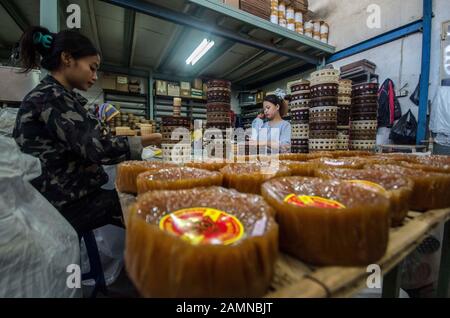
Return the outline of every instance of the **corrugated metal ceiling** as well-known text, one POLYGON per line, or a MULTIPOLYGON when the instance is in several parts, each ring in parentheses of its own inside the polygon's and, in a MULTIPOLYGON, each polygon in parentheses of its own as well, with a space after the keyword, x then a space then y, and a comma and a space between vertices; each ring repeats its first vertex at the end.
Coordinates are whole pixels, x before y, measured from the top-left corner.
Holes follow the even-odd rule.
MULTIPOLYGON (((197 76, 227 78, 241 85, 250 84, 305 64, 297 59, 289 58, 253 47, 212 35, 206 32, 176 24, 127 9, 98 0, 72 0, 69 2, 80 5, 82 13, 81 22, 81 32, 89 37, 100 46, 104 63, 121 67, 141 69, 181 77, 193 77, 197 76), (216 41, 212 50, 194 66, 186 65, 185 60, 204 38, 216 41)), ((199 21, 207 22, 211 25, 238 33, 249 38, 277 44, 280 48, 299 49, 314 55, 323 55, 322 51, 306 47, 291 39, 287 39, 211 10, 188 1, 180 0, 159 1, 154 0, 145 1, 193 17, 199 21)), ((0 45, 7 47, 19 40, 22 30, 1 5, 0 10, 0 45)), ((2 0, 0 2, 10 2, 14 4, 16 14, 29 24, 34 25, 39 23, 39 1, 27 0, 14 1, 2 0)), ((61 0, 60 19, 64 28, 66 15, 64 8, 69 1, 61 0)))

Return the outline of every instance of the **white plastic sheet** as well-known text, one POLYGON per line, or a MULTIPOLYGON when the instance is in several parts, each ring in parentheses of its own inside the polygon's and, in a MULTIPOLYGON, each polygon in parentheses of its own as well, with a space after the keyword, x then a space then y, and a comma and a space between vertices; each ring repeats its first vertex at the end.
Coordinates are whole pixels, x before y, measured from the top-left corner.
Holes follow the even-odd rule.
POLYGON ((79 265, 80 261, 79 245, 77 234, 71 226, 49 202, 28 182, 41 174, 40 161, 36 158, 21 153, 13 139, 0 136, 0 297, 82 297, 81 288, 75 288, 67 283, 74 272, 68 273, 67 270, 70 265, 79 265))
POLYGON ((440 134, 444 134, 450 137, 450 87, 442 87, 444 86, 438 88, 436 95, 433 100, 431 108, 430 123, 430 130, 434 133, 440 134))
POLYGON ((10 108, 7 107, 0 109, 0 135, 2 136, 11 137, 14 127, 18 111, 18 109, 16 108, 10 108))

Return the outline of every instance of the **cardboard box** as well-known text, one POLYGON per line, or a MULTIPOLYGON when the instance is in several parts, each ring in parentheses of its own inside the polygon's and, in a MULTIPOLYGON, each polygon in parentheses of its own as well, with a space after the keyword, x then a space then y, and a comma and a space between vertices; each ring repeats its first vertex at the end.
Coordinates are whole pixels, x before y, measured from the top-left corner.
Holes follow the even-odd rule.
POLYGON ((116 90, 116 81, 117 79, 115 75, 107 74, 103 74, 101 81, 101 85, 102 89, 111 90, 116 90))
POLYGON ((156 83, 156 95, 164 95, 164 96, 168 95, 168 85, 167 81, 157 80, 156 83))
POLYGON ((128 77, 124 76, 117 76, 116 86, 116 90, 124 92, 129 92, 128 77))
POLYGON ((141 93, 141 89, 140 85, 130 84, 129 85, 129 92, 134 93, 141 93))
POLYGON ((180 84, 180 88, 181 96, 183 96, 187 97, 191 96, 191 86, 189 82, 181 82, 180 84))
POLYGON ((266 94, 262 91, 258 91, 260 92, 257 92, 256 97, 256 103, 262 103, 264 99, 265 95, 266 94))
POLYGON ((194 89, 191 89, 191 96, 195 98, 203 98, 204 95, 203 90, 196 89, 192 88, 194 89))
POLYGON ((131 81, 130 79, 129 86, 129 91, 133 93, 141 93, 141 84, 139 80, 135 80, 131 81))
POLYGON ((203 84, 202 79, 198 78, 194 80, 193 83, 193 88, 198 90, 202 90, 203 86, 203 84))
POLYGON ((240 0, 224 0, 223 3, 232 7, 239 9, 240 5, 240 0))
POLYGON ((168 83, 168 87, 167 92, 168 90, 168 96, 179 97, 180 95, 180 88, 179 83, 168 83))

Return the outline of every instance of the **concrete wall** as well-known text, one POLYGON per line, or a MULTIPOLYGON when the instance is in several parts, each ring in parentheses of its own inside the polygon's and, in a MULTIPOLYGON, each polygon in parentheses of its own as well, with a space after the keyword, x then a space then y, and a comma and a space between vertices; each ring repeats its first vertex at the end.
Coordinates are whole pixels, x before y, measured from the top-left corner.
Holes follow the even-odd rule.
MULTIPOLYGON (((330 26, 330 43, 340 50, 377 35, 422 18, 422 0, 407 0, 403 1, 393 0, 310 0, 311 11, 316 12, 317 17, 323 18, 330 26), (369 15, 366 8, 371 4, 378 4, 381 9, 381 29, 369 29, 366 23, 369 15)), ((421 68, 422 35, 418 33, 408 37, 339 61, 333 64, 337 68, 358 60, 367 59, 377 64, 377 72, 380 76, 380 82, 390 77, 398 89, 407 84, 407 89, 411 95, 418 84, 421 68)), ((440 36, 442 23, 450 20, 450 0, 433 0, 433 11, 435 15, 433 21, 433 30, 431 54, 430 99, 432 100, 439 84, 441 53, 441 43, 440 36)), ((275 82, 262 88, 266 91, 272 90, 278 87, 286 89, 287 82, 301 78, 307 78, 309 74, 305 73, 275 82)), ((410 108, 417 118, 418 108, 407 98, 399 98, 404 113, 410 108)))

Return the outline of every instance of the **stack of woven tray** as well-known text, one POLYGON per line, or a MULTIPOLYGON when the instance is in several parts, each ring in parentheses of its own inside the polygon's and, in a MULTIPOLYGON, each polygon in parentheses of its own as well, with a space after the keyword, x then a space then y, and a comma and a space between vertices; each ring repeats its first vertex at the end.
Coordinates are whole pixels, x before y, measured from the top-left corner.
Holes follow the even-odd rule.
POLYGON ((351 112, 350 137, 350 150, 372 150, 376 147, 377 124, 378 94, 379 83, 367 83, 361 84, 353 85, 353 95, 351 112))
POLYGON ((300 80, 290 84, 290 89, 292 98, 290 103, 291 123, 292 128, 291 143, 291 149, 292 153, 308 153, 309 125, 309 110, 311 97, 310 94, 310 82, 305 80, 300 80))
POLYGON ((165 116, 167 117, 162 117, 161 131, 162 137, 162 144, 163 160, 168 162, 170 161, 181 162, 185 162, 190 161, 191 149, 190 141, 182 145, 179 144, 181 140, 188 140, 189 136, 190 126, 190 119, 186 117, 165 116), (172 139, 173 136, 176 139, 172 139))
POLYGON ((331 69, 324 69, 311 74, 311 100, 309 122, 309 151, 332 151, 336 150, 337 142, 337 120, 338 104, 339 70, 331 69))
POLYGON ((350 125, 350 115, 352 100, 352 80, 340 80, 339 83, 338 109, 337 122, 337 150, 349 150, 350 125))

